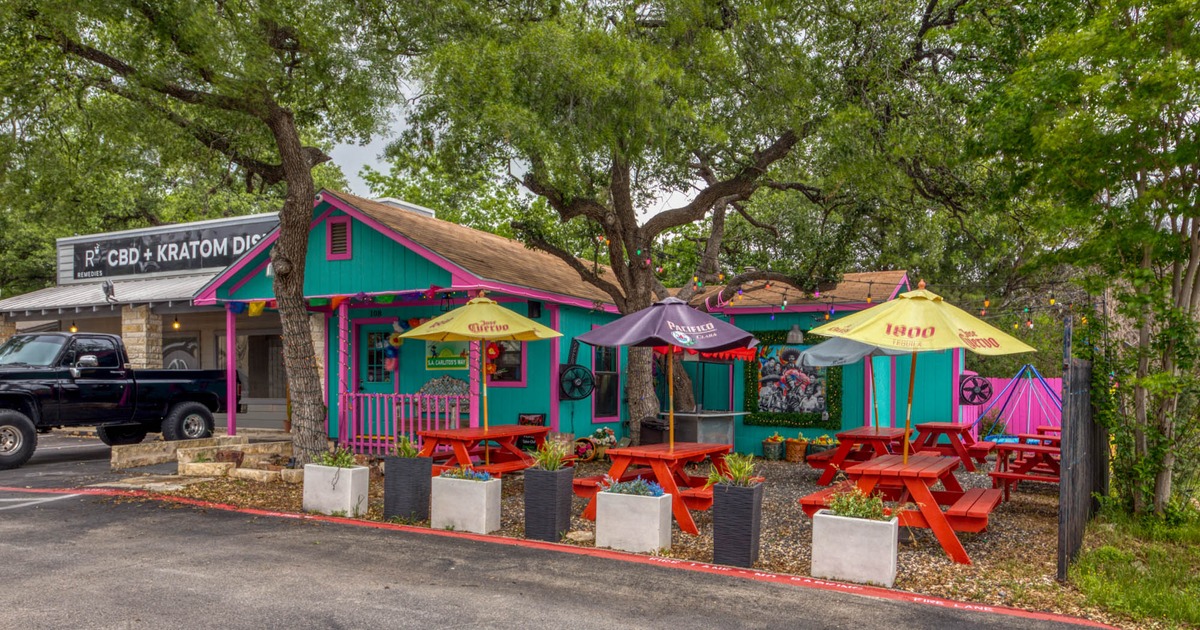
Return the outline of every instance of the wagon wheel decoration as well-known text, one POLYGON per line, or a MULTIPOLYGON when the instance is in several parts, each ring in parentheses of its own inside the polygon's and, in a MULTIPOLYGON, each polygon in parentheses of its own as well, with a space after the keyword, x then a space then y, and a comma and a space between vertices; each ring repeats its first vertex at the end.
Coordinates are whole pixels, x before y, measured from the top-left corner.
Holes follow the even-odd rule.
POLYGON ((960 384, 959 390, 960 400, 960 404, 975 405, 983 404, 987 402, 992 398, 993 392, 990 381, 978 375, 972 375, 964 379, 960 384))

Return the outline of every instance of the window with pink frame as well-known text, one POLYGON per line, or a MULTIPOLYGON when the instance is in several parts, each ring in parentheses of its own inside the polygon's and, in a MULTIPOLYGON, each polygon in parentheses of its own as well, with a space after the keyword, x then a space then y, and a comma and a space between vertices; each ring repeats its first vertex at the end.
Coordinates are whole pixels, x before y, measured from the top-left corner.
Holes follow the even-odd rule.
POLYGON ((593 393, 593 422, 611 422, 619 419, 620 389, 620 356, 618 348, 610 347, 593 347, 593 371, 595 386, 593 393))
POLYGON ((490 361, 497 367, 488 377, 488 385, 492 387, 524 387, 526 383, 525 343, 517 341, 498 341, 492 342, 500 353, 490 361))

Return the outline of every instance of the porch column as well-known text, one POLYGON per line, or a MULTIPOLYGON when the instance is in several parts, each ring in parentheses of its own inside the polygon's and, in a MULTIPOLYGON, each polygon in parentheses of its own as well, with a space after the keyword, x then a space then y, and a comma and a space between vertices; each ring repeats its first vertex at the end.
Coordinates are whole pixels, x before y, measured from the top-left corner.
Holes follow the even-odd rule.
POLYGON ((480 416, 481 390, 480 370, 482 358, 480 351, 480 342, 472 341, 469 345, 469 359, 468 363, 469 381, 469 427, 476 428, 480 426, 480 416))
POLYGON ((237 397, 236 399, 237 383, 236 320, 236 315, 231 309, 230 305, 226 305, 225 337, 226 345, 225 352, 227 387, 227 435, 232 436, 236 435, 237 397))
POLYGON ((350 433, 347 424, 353 416, 353 408, 349 394, 349 355, 350 349, 349 326, 349 305, 348 300, 344 300, 337 306, 338 340, 338 371, 337 410, 339 444, 344 445, 348 443, 350 433))
POLYGON ((133 368, 150 368, 159 369, 163 368, 162 339, 162 323, 161 316, 152 312, 149 305, 136 306, 124 305, 121 311, 122 324, 121 334, 128 356, 129 362, 133 368))
POLYGON ((5 316, 0 315, 0 344, 6 341, 16 334, 16 322, 10 320, 5 316))
MULTIPOLYGON (((550 397, 549 424, 553 432, 559 432, 560 398, 558 373, 560 368, 561 352, 560 337, 551 338, 551 347, 549 373, 550 381, 550 397)), ((555 304, 548 304, 550 319, 550 328, 559 332, 559 306, 555 304)))

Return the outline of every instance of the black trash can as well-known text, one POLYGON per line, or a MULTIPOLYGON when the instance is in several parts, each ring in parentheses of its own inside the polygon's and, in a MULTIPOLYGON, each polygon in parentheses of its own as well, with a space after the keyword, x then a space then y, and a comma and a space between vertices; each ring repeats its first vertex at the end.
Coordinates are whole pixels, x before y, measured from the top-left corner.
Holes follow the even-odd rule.
POLYGON ((641 444, 658 444, 667 442, 669 438, 669 428, 667 420, 655 417, 648 417, 641 420, 641 444))

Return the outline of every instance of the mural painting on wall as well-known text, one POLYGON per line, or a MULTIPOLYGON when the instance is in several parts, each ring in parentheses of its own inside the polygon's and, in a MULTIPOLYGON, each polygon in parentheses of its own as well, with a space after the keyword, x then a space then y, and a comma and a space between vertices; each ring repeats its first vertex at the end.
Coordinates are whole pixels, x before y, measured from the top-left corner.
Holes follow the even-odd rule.
POLYGON ((457 370, 468 369, 469 342, 427 341, 425 358, 426 370, 457 370))
POLYGON ((798 365, 798 358, 803 347, 770 345, 759 352, 758 411, 772 413, 820 413, 826 410, 826 369, 798 365))

